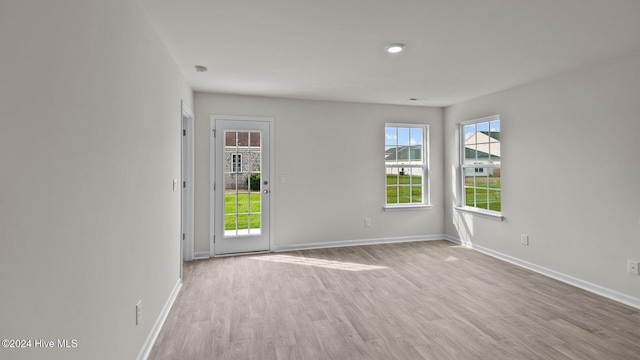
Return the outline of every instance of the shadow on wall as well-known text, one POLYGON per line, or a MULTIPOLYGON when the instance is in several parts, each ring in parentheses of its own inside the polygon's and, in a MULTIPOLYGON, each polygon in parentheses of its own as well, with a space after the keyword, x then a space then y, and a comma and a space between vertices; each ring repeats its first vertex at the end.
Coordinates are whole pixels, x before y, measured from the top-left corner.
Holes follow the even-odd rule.
POLYGON ((451 177, 452 181, 451 188, 452 202, 451 207, 453 224, 456 228, 457 236, 463 246, 468 247, 472 247, 473 229, 473 215, 456 210, 456 207, 459 202, 457 192, 458 172, 455 165, 452 165, 451 170, 451 177))

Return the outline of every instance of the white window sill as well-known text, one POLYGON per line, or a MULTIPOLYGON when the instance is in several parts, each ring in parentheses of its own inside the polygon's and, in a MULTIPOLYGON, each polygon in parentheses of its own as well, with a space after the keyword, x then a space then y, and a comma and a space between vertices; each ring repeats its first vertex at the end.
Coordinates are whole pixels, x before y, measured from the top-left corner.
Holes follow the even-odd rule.
POLYGON ((490 219, 499 221, 503 221, 504 217, 500 212, 484 210, 470 207, 455 207, 456 210, 463 212, 469 213, 490 219))
POLYGON ((400 205, 396 206, 388 205, 389 206, 384 206, 383 209, 385 212, 390 211, 403 211, 422 210, 428 210, 434 207, 432 206, 434 205, 400 205))

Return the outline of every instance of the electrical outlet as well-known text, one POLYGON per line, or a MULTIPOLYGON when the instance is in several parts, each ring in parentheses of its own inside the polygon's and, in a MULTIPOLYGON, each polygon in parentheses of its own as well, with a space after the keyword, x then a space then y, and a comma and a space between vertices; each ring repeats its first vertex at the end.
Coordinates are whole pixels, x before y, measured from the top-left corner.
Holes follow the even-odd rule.
POLYGON ((527 246, 529 245, 529 238, 527 234, 521 234, 521 244, 527 246))
POLYGON ((364 226, 367 227, 371 227, 371 219, 369 218, 365 218, 364 221, 364 226))
POLYGON ((142 309, 141 304, 141 300, 139 300, 136 305, 136 327, 141 321, 141 311, 142 309))
POLYGON ((638 261, 630 260, 628 260, 628 273, 631 274, 636 275, 640 275, 638 265, 639 267, 639 265, 638 261))

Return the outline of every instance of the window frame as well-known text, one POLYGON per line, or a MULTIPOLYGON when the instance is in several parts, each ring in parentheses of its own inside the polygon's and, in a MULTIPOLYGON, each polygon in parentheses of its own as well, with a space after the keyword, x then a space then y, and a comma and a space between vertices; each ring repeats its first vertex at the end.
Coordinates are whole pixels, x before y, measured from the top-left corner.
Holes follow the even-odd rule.
POLYGON ((243 164, 242 153, 238 152, 236 152, 232 154, 232 169, 231 173, 242 173, 242 166, 243 164))
MULTIPOLYGON (((469 164, 464 164, 465 156, 465 134, 464 127, 470 125, 484 123, 489 123, 493 121, 500 121, 500 133, 502 133, 502 122, 500 114, 470 120, 458 123, 459 143, 458 150, 459 154, 458 165, 459 170, 458 177, 458 190, 460 195, 458 203, 457 210, 476 214, 489 218, 501 221, 503 220, 502 209, 503 202, 502 193, 503 188, 502 183, 501 164, 502 166, 502 151, 500 154, 500 164, 481 164, 477 163, 469 164), (500 211, 480 208, 466 205, 466 188, 465 183, 466 179, 465 172, 466 169, 474 169, 474 174, 478 174, 480 169, 499 169, 500 173, 500 211)), ((502 143, 502 135, 499 142, 502 143)))
MULTIPOLYGON (((390 127, 397 128, 421 128, 423 133, 422 138, 422 164, 403 165, 405 168, 416 169, 422 169, 422 202, 418 203, 407 203, 387 204, 387 188, 386 177, 388 168, 397 167, 400 165, 387 165, 386 160, 384 164, 384 176, 383 197, 383 211, 414 210, 427 209, 432 208, 430 193, 430 170, 429 149, 430 143, 429 128, 429 124, 401 123, 384 123, 384 130, 386 135, 386 129, 390 127)), ((383 144, 386 148, 387 142, 385 137, 383 144)))

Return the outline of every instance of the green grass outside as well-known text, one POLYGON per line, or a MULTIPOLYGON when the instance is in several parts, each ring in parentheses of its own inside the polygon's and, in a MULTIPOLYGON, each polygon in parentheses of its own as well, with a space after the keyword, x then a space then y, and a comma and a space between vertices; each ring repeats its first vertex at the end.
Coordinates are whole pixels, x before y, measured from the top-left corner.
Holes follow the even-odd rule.
POLYGON ((466 205, 482 209, 497 211, 501 211, 501 190, 500 177, 475 177, 475 187, 474 184, 474 177, 467 177, 465 181, 465 196, 466 205))
POLYGON ((237 225, 238 230, 248 229, 248 225, 250 224, 251 228, 254 229, 260 228, 260 193, 240 193, 230 192, 225 194, 225 230, 235 230, 237 225), (236 211, 236 198, 237 200, 237 214, 236 211))
POLYGON ((401 204, 420 203, 423 201, 422 194, 422 176, 399 175, 387 174, 386 177, 386 204, 401 204))

